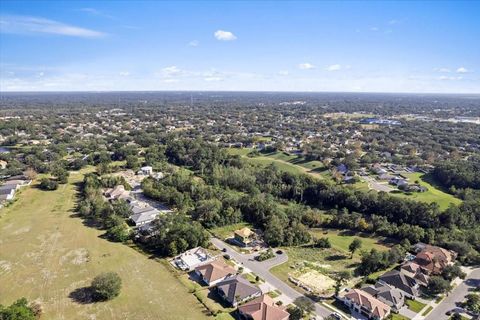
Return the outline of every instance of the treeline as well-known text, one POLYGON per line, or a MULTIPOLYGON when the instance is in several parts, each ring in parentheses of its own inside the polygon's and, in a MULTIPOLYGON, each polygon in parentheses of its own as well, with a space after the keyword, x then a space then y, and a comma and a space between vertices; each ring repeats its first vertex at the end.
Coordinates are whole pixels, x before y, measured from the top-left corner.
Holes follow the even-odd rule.
POLYGON ((159 182, 150 181, 144 186, 148 195, 184 209, 206 227, 211 227, 236 222, 240 217, 238 213, 227 215, 225 213, 241 212, 241 218, 265 230, 267 240, 272 244, 300 243, 307 240, 303 236, 307 226, 331 226, 371 232, 400 239, 407 239, 413 242, 422 241, 430 243, 447 244, 453 241, 462 241, 469 244, 470 248, 480 251, 480 227, 477 222, 480 218, 480 200, 474 198, 464 202, 459 206, 454 205, 442 212, 437 205, 397 198, 384 193, 368 192, 346 188, 325 180, 318 180, 306 175, 300 175, 278 170, 274 165, 263 167, 252 165, 235 156, 226 156, 221 149, 198 140, 193 143, 197 147, 190 149, 192 141, 176 140, 174 144, 167 146, 168 158, 176 164, 189 163, 196 168, 198 174, 203 180, 175 175, 159 182), (324 219, 306 209, 287 210, 278 204, 283 201, 287 203, 299 203, 314 208, 328 210, 330 218, 324 219), (200 161, 194 156, 204 144, 207 156, 202 157, 200 161), (241 203, 232 200, 230 194, 236 194, 241 203), (270 240, 267 235, 275 233, 281 235, 270 240))
POLYGON ((467 188, 480 189, 480 157, 472 157, 467 160, 449 161, 437 163, 433 172, 435 179, 447 188, 462 189, 467 188))

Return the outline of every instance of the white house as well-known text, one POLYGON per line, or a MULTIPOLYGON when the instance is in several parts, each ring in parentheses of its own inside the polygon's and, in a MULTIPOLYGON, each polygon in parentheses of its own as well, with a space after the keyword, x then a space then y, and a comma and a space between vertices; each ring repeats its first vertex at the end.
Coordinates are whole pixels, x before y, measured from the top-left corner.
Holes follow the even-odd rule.
POLYGON ((150 166, 145 166, 140 169, 139 173, 145 175, 149 175, 153 174, 153 168, 150 166))
POLYGON ((173 258, 172 263, 177 267, 182 270, 187 271, 192 271, 197 267, 208 262, 213 261, 213 256, 208 253, 204 248, 200 247, 196 247, 185 252, 173 258))

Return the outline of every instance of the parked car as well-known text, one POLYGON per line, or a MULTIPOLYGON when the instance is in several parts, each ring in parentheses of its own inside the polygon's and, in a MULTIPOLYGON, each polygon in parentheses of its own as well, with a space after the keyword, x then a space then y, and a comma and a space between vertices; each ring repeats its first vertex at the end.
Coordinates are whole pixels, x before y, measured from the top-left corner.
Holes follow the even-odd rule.
POLYGON ((282 250, 278 250, 277 249, 276 254, 280 254, 278 255, 283 254, 283 251, 282 250))
POLYGON ((222 252, 226 252, 227 250, 228 249, 224 248, 223 247, 222 252))
POLYGON ((336 313, 333 313, 329 316, 335 319, 340 320, 342 319, 340 315, 339 314, 335 312, 336 313))

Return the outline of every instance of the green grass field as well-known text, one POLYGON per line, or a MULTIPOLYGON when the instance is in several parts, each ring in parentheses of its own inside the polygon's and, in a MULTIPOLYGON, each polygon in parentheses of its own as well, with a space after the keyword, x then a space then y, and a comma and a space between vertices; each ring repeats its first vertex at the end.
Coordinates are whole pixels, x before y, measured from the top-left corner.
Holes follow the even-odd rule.
POLYGON ((409 173, 404 175, 409 179, 410 183, 414 183, 416 180, 421 185, 429 189, 425 192, 419 193, 414 193, 409 195, 402 193, 389 193, 392 195, 423 202, 434 203, 438 204, 442 210, 448 208, 451 203, 459 205, 462 201, 454 196, 443 191, 431 181, 422 173, 409 173))
POLYGON ((250 157, 246 156, 254 149, 244 148, 230 148, 226 150, 229 154, 241 156, 248 161, 263 166, 273 164, 283 171, 298 174, 308 174, 318 178, 323 178, 327 171, 322 162, 314 160, 310 161, 305 160, 303 157, 279 151, 268 153, 262 153, 256 157, 250 157))
POLYGON ((73 216, 76 197, 74 183, 82 181, 83 173, 72 173, 68 185, 63 185, 56 191, 41 191, 33 186, 23 190, 18 200, 7 208, 0 210, 0 304, 9 304, 21 297, 40 301, 43 307, 45 319, 206 319, 204 308, 175 276, 163 260, 158 261, 124 244, 110 242, 101 238, 103 232, 84 225, 81 219, 73 216), (89 286, 93 277, 104 271, 115 271, 121 276, 123 283, 121 294, 112 301, 92 304, 82 304, 69 297, 73 291, 89 286))
POLYGON ((324 237, 328 237, 333 248, 325 249, 314 248, 309 246, 291 247, 281 248, 287 252, 289 258, 287 262, 271 269, 272 273, 284 281, 290 284, 288 280, 289 274, 303 265, 313 268, 327 275, 340 271, 347 270, 353 271, 356 266, 360 261, 360 257, 359 252, 355 253, 351 260, 348 248, 353 239, 358 238, 362 240, 362 246, 361 250, 368 250, 375 248, 381 251, 389 250, 389 244, 387 240, 383 238, 379 238, 367 237, 366 235, 345 233, 338 230, 328 229, 315 229, 310 232, 317 238, 324 237))

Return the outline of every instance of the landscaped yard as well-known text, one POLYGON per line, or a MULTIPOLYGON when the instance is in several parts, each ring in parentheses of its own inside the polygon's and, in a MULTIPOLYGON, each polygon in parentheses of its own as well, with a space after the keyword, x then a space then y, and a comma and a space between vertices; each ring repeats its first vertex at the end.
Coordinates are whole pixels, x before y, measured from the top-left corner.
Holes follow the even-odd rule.
POLYGON ((391 320, 409 320, 411 319, 407 317, 400 314, 398 314, 392 313, 392 315, 391 320))
POLYGON ((409 173, 404 175, 408 178, 410 183, 415 183, 413 182, 418 181, 420 185, 426 187, 428 190, 424 192, 415 192, 410 195, 402 193, 389 193, 392 195, 414 200, 423 202, 434 203, 438 204, 442 210, 448 208, 451 203, 456 204, 460 204, 462 201, 450 194, 443 191, 430 180, 425 174, 421 173, 409 173))
POLYGON ((426 305, 425 304, 420 302, 417 300, 406 299, 405 302, 410 310, 415 312, 417 313, 421 311, 426 305))
POLYGON ((43 307, 45 319, 206 319, 204 308, 188 291, 164 264, 124 244, 110 242, 100 237, 104 232, 85 226, 80 218, 75 217, 74 207, 76 200, 74 183, 80 182, 83 178, 83 173, 72 173, 68 185, 61 185, 57 191, 42 191, 33 186, 23 190, 18 200, 10 206, 0 211, 0 304, 9 304, 21 297, 40 301, 43 307), (120 275, 123 283, 120 296, 108 302, 82 304, 76 301, 75 293, 88 286, 93 278, 100 273, 112 270, 120 275))

